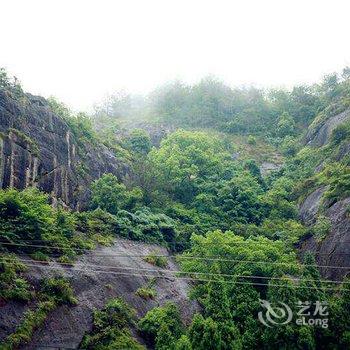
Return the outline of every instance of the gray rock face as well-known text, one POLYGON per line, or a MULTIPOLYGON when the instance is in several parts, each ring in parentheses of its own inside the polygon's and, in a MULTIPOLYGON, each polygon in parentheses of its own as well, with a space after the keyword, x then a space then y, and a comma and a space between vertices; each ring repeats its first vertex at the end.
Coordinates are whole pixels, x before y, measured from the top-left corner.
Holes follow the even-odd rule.
MULTIPOLYGON (((321 274, 326 278, 336 280, 340 280, 350 273, 350 215, 348 211, 350 204, 350 198, 339 201, 326 210, 325 215, 330 219, 331 225, 330 231, 326 238, 319 243, 312 236, 301 244, 301 250, 302 254, 308 251, 315 253, 317 262, 320 267, 321 274)), ((302 220, 308 225, 315 222, 316 217, 322 196, 326 188, 319 188, 308 196, 300 208, 300 215, 302 220)))
POLYGON ((5 91, 0 89, 0 188, 14 187, 19 189, 23 189, 29 186, 35 186, 51 195, 54 201, 58 201, 75 209, 80 209, 86 205, 89 194, 88 188, 91 181, 98 178, 104 173, 113 173, 121 179, 127 176, 128 170, 127 166, 117 159, 111 151, 103 146, 95 147, 87 143, 83 150, 79 148, 73 134, 64 120, 53 114, 45 99, 27 94, 22 101, 15 100, 5 91))
POLYGON ((333 130, 339 125, 350 119, 350 109, 348 109, 343 112, 332 117, 327 119, 326 121, 320 123, 314 128, 310 128, 305 138, 305 143, 315 146, 323 146, 328 143, 333 130))
POLYGON ((326 190, 326 187, 321 187, 312 192, 299 207, 299 214, 300 218, 305 224, 309 225, 315 223, 318 211, 320 206, 321 200, 323 195, 326 190))
MULTIPOLYGON (((138 317, 144 316, 147 311, 157 306, 162 305, 169 301, 174 302, 179 308, 182 318, 185 323, 189 322, 194 312, 199 311, 199 305, 188 300, 188 294, 190 287, 188 281, 175 278, 175 274, 166 273, 163 269, 156 267, 143 261, 142 257, 152 252, 163 255, 168 255, 167 250, 158 246, 118 239, 113 246, 99 248, 81 257, 73 267, 66 268, 56 263, 52 262, 48 265, 41 264, 34 267, 28 262, 29 269, 26 274, 29 280, 36 286, 43 277, 61 274, 69 277, 79 304, 73 307, 61 306, 51 312, 42 326, 35 331, 30 343, 21 349, 35 349, 47 346, 58 348, 77 348, 85 332, 91 331, 92 325, 93 308, 102 308, 109 299, 120 297, 136 309, 138 317), (146 285, 153 276, 158 276, 154 285, 157 295, 154 300, 145 300, 135 294, 137 289, 146 285)), ((12 332, 19 323, 24 312, 34 305, 25 305, 12 301, 0 308, 0 341, 12 332)), ((167 270, 178 270, 177 265, 169 256, 167 270)), ((141 338, 134 332, 135 336, 142 342, 141 338)))

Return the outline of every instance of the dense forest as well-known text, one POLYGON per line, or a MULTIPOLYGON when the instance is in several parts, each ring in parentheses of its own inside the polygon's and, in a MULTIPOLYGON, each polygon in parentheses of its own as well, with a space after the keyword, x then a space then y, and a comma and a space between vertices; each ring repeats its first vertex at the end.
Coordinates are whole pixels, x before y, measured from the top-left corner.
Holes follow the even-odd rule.
MULTIPOLYGON (((176 304, 169 303, 153 308, 140 319, 122 297, 110 300, 103 309, 94 311, 92 331, 84 335, 80 349, 143 349, 134 332, 144 339, 147 346, 159 350, 260 349, 350 349, 350 286, 345 274, 336 279, 329 279, 319 271, 317 251, 300 250, 302 243, 311 238, 320 244, 331 231, 331 222, 326 213, 329 208, 350 196, 350 118, 345 119, 334 128, 326 141, 313 141, 324 123, 350 109, 350 68, 346 68, 339 74, 328 74, 320 83, 309 86, 297 86, 290 90, 278 89, 232 88, 212 76, 204 79, 197 84, 190 85, 177 81, 158 88, 147 96, 138 96, 121 92, 96 105, 93 113, 75 113, 53 97, 48 99, 50 110, 68 125, 78 145, 77 153, 83 157, 88 147, 104 146, 127 165, 130 175, 124 181, 111 173, 105 173, 89 184, 89 199, 86 208, 75 210, 63 205, 52 205, 50 195, 30 186, 24 189, 8 188, 0 190, 0 301, 19 300, 25 304, 37 299, 37 306, 28 312, 17 329, 4 340, 0 348, 13 350, 29 341, 34 330, 42 325, 48 314, 62 303, 72 308, 76 301, 69 279, 58 276, 44 279, 38 288, 23 276, 26 267, 22 256, 46 263, 54 260, 61 265, 71 265, 85 252, 102 245, 112 245, 115 237, 155 244, 165 247, 175 256, 181 271, 175 277, 191 280, 190 297, 198 303, 200 309, 186 325, 181 318, 176 304), (328 325, 313 326, 291 322, 272 327, 265 326, 258 318, 262 300, 289 305, 295 315, 301 307, 297 302, 324 303, 328 306, 328 325), (299 207, 311 193, 321 187, 325 189, 315 219, 311 223, 301 220, 299 207), (263 164, 275 163, 275 170, 263 172, 263 164), (153 136, 161 131, 161 138, 153 136)), ((25 105, 28 100, 18 81, 0 70, 0 88, 15 100, 25 105)), ((146 257, 154 266, 166 268, 166 258, 157 254, 146 257)), ((155 298, 151 279, 149 284, 137 292, 141 298, 155 298)), ((83 162, 78 166, 82 177, 88 170, 83 162)), ((35 149, 35 142, 27 138, 28 143, 35 149)))

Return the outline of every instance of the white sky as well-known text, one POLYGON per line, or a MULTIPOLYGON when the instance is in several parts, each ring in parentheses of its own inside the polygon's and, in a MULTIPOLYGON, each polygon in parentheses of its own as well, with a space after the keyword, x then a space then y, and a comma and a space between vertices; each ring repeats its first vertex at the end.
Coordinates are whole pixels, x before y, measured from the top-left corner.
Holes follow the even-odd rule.
POLYGON ((139 93, 145 93, 167 80, 179 78, 187 82, 194 82, 209 74, 215 74, 231 85, 288 86, 299 83, 318 81, 323 74, 339 70, 350 63, 350 0, 232 0, 226 1, 184 0, 30 0, 0 0, 0 64, 18 77, 27 91, 45 96, 54 95, 75 109, 87 109, 108 92, 122 88, 139 93))

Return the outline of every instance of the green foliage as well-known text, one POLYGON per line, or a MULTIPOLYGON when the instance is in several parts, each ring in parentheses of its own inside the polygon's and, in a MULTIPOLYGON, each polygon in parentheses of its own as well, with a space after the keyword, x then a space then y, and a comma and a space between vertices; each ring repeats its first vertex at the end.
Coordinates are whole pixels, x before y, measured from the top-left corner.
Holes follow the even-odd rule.
POLYGON ((148 154, 151 149, 151 140, 149 134, 145 131, 141 129, 134 129, 126 139, 124 140, 126 148, 128 149, 136 155, 143 156, 147 154, 148 154))
POLYGON ((157 253, 151 253, 142 259, 145 261, 155 266, 163 268, 167 266, 167 258, 163 256, 157 255, 157 253))
POLYGON ((209 177, 220 173, 229 157, 219 139, 215 137, 211 137, 203 132, 190 132, 182 130, 178 130, 162 141, 160 149, 155 149, 151 151, 150 158, 158 172, 161 189, 167 193, 175 200, 185 203, 189 203, 197 193, 199 184, 209 177))
POLYGON ((286 136, 283 140, 280 148, 283 155, 288 156, 286 157, 291 157, 295 156, 298 150, 298 144, 296 139, 291 136, 286 136))
POLYGON ((139 189, 135 188, 131 190, 127 190, 125 185, 119 182, 115 176, 111 174, 105 174, 97 180, 95 180, 91 186, 92 191, 92 195, 91 204, 93 209, 100 208, 107 211, 112 214, 116 214, 120 209, 127 209, 129 210, 134 208, 142 198, 142 193, 139 189))
POLYGON ((319 216, 318 217, 316 223, 313 225, 312 230, 314 236, 316 240, 317 241, 321 241, 326 237, 329 232, 331 228, 331 224, 330 219, 326 217, 321 215, 319 216))
POLYGON ((40 251, 37 251, 30 254, 30 257, 34 260, 38 261, 47 262, 49 261, 49 256, 44 253, 40 251))
POLYGON ((182 335, 177 341, 175 345, 175 350, 192 350, 192 346, 190 341, 187 335, 182 335))
POLYGON ((147 300, 150 299, 154 299, 156 296, 156 292, 152 287, 146 286, 147 287, 142 287, 138 288, 135 294, 143 299, 147 300))
POLYGON ((122 350, 126 349, 137 350, 145 349, 136 340, 132 338, 129 328, 135 324, 135 311, 128 306, 122 299, 118 298, 109 301, 102 310, 95 310, 94 313, 93 329, 90 333, 85 335, 80 345, 80 348, 85 349, 96 349, 105 350, 109 349, 112 350, 117 349, 122 350))
POLYGON ((183 327, 179 312, 176 306, 172 303, 168 303, 162 307, 157 307, 149 311, 138 323, 138 327, 144 336, 152 342, 156 344, 156 349, 165 349, 167 345, 169 349, 174 345, 174 341, 182 335, 183 331, 183 327))
POLYGON ((113 236, 119 236, 134 240, 157 243, 168 243, 170 247, 174 247, 175 242, 178 238, 176 222, 166 215, 154 213, 149 208, 142 208, 132 213, 125 210, 120 210, 117 215, 113 215, 99 208, 92 211, 77 214, 77 226, 80 231, 91 236, 91 240, 101 243, 109 245, 113 236))
POLYGON ((350 338, 349 333, 350 325, 350 321, 348 316, 350 308, 350 293, 344 289, 348 289, 349 283, 349 278, 345 278, 343 285, 339 288, 338 294, 333 294, 330 304, 330 308, 329 313, 336 316, 330 318, 330 323, 329 327, 333 336, 328 339, 330 350, 333 346, 333 348, 347 349, 350 345, 350 338))
POLYGON ((233 323, 226 321, 222 323, 218 323, 211 318, 203 318, 203 315, 196 314, 193 319, 192 323, 189 328, 188 334, 191 341, 191 345, 193 349, 204 350, 208 349, 229 350, 229 349, 236 350, 242 349, 242 345, 239 332, 235 327, 233 323))
POLYGON ((5 254, 0 254, 0 299, 11 300, 15 300, 26 301, 30 300, 32 296, 29 283, 25 279, 21 277, 20 273, 26 270, 25 265, 19 262, 15 255, 5 254))
POLYGON ((289 114, 285 112, 279 118, 277 122, 277 132, 279 136, 283 137, 294 134, 295 129, 295 124, 294 120, 289 114))
POLYGON ((256 143, 256 139, 253 135, 249 135, 247 140, 248 144, 253 145, 257 144, 256 143))
POLYGON ((58 305, 63 304, 74 305, 78 302, 74 296, 74 292, 68 280, 62 277, 60 278, 52 278, 44 279, 41 284, 41 288, 40 292, 42 300, 52 300, 58 305))
POLYGON ((76 300, 73 295, 73 291, 68 281, 63 278, 50 278, 42 281, 40 290, 38 294, 39 301, 35 309, 26 311, 21 322, 14 332, 8 336, 3 344, 4 349, 16 349, 18 346, 29 342, 35 329, 42 325, 50 312, 54 310, 58 305, 65 304, 71 305, 76 303, 76 300))
POLYGON ((27 189, 21 192, 13 189, 0 191, 0 236, 3 240, 19 242, 27 240, 40 240, 51 233, 54 222, 54 216, 52 208, 48 203, 48 196, 35 189, 27 189))
POLYGON ((55 246, 55 249, 45 248, 41 249, 42 253, 48 255, 57 252, 63 251, 67 254, 74 254, 74 249, 76 245, 72 244, 75 234, 75 216, 70 212, 65 210, 52 208, 49 204, 47 195, 34 188, 28 188, 22 191, 14 189, 0 190, 0 235, 1 241, 10 244, 4 246, 11 251, 19 251, 31 253, 35 253, 36 249, 33 245, 55 246))
POLYGON ((24 97, 24 93, 20 83, 16 77, 10 77, 5 69, 5 68, 0 67, 0 89, 3 89, 10 94, 11 97, 18 99, 18 98, 22 98, 24 97))
POLYGON ((331 138, 331 142, 336 145, 341 143, 342 141, 350 139, 350 124, 349 122, 347 123, 341 124, 335 128, 332 132, 331 138))
POLYGON ((15 332, 8 336, 4 344, 3 343, 4 349, 16 349, 19 345, 24 344, 30 341, 32 335, 35 329, 42 325, 46 318, 49 312, 55 309, 56 305, 53 301, 43 301, 38 304, 37 308, 33 311, 29 310, 25 313, 22 321, 18 327, 17 327, 15 332))
POLYGON ((346 165, 339 163, 333 163, 326 166, 322 172, 317 176, 319 184, 327 185, 329 186, 325 194, 325 198, 329 200, 331 204, 336 201, 350 196, 350 167, 346 165))

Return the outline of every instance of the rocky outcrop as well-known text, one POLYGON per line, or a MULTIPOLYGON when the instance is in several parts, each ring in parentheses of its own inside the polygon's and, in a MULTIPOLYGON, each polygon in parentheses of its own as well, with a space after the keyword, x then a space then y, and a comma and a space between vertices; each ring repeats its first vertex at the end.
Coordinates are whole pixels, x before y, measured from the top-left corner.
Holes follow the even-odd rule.
MULTIPOLYGON (((317 216, 321 213, 329 219, 331 227, 326 237, 319 242, 311 235, 305 238, 300 244, 301 255, 308 251, 315 253, 317 262, 320 267, 320 272, 325 278, 336 279, 341 279, 349 273, 350 269, 350 216, 349 212, 350 202, 350 198, 345 198, 334 203, 330 203, 322 200, 327 187, 323 186, 315 189, 311 194, 309 194, 299 207, 299 218, 308 226, 312 226, 317 221, 317 216)), ((338 126, 350 120, 350 109, 347 109, 340 113, 333 112, 333 116, 322 119, 310 126, 305 138, 305 144, 315 147, 321 147, 329 143, 333 130, 338 126)), ((331 155, 333 161, 340 161, 350 153, 350 146, 347 142, 343 142, 331 155)), ((315 173, 322 171, 328 159, 320 159, 320 163, 315 169, 315 173)))
MULTIPOLYGON (((350 273, 350 215, 349 211, 350 205, 350 197, 337 202, 324 211, 324 215, 329 218, 331 225, 330 231, 323 240, 319 242, 312 236, 307 238, 300 246, 302 255, 307 251, 315 253, 317 262, 320 267, 321 274, 326 278, 336 280, 340 280, 350 273)), ((322 198, 325 188, 323 187, 317 189, 307 197, 300 207, 300 216, 306 225, 310 225, 315 222, 321 203, 322 198)))
MULTIPOLYGON (((121 297, 134 308, 136 309, 138 317, 143 317, 148 310, 170 301, 174 302, 179 308, 184 323, 189 323, 193 313, 199 310, 199 305, 188 300, 188 294, 190 286, 188 282, 177 278, 174 273, 169 274, 166 270, 178 270, 173 258, 168 257, 168 266, 164 269, 159 268, 145 262, 142 257, 150 253, 156 252, 162 255, 168 255, 168 250, 159 246, 119 239, 110 247, 101 247, 79 258, 74 266, 66 268, 54 262, 47 265, 33 262, 27 264, 29 269, 26 274, 28 279, 36 286, 43 277, 60 274, 70 278, 78 303, 75 307, 60 306, 50 314, 43 325, 37 329, 28 345, 21 349, 38 349, 42 347, 67 348, 77 348, 85 332, 89 332, 92 327, 93 308, 101 309, 111 298, 121 297), (152 277, 156 277, 154 285, 157 294, 154 300, 145 300, 134 294, 138 288, 146 286, 152 277)), ((0 308, 0 339, 3 339, 15 330, 23 315, 30 305, 24 305, 18 302, 11 301, 4 306, 0 308)), ((134 334, 139 341, 143 341, 134 329, 134 334)))
POLYGON ((305 224, 310 225, 315 223, 320 206, 322 198, 323 195, 326 189, 326 187, 320 187, 314 191, 309 195, 307 197, 300 206, 299 209, 299 214, 300 218, 305 224))
POLYGON ((341 124, 349 120, 350 120, 350 108, 340 113, 335 115, 325 120, 319 122, 314 126, 309 129, 305 137, 305 144, 316 146, 323 146, 329 142, 331 134, 336 127, 341 124))
POLYGON ((53 113, 45 99, 27 94, 20 98, 13 98, 6 90, 0 89, 0 188, 14 187, 19 189, 23 189, 29 186, 34 186, 50 194, 54 202, 60 202, 75 209, 80 209, 86 206, 89 195, 89 185, 91 181, 98 178, 104 173, 112 173, 122 179, 128 175, 128 168, 123 162, 119 161, 109 149, 102 145, 97 146, 87 143, 79 147, 74 135, 65 121, 53 113))

